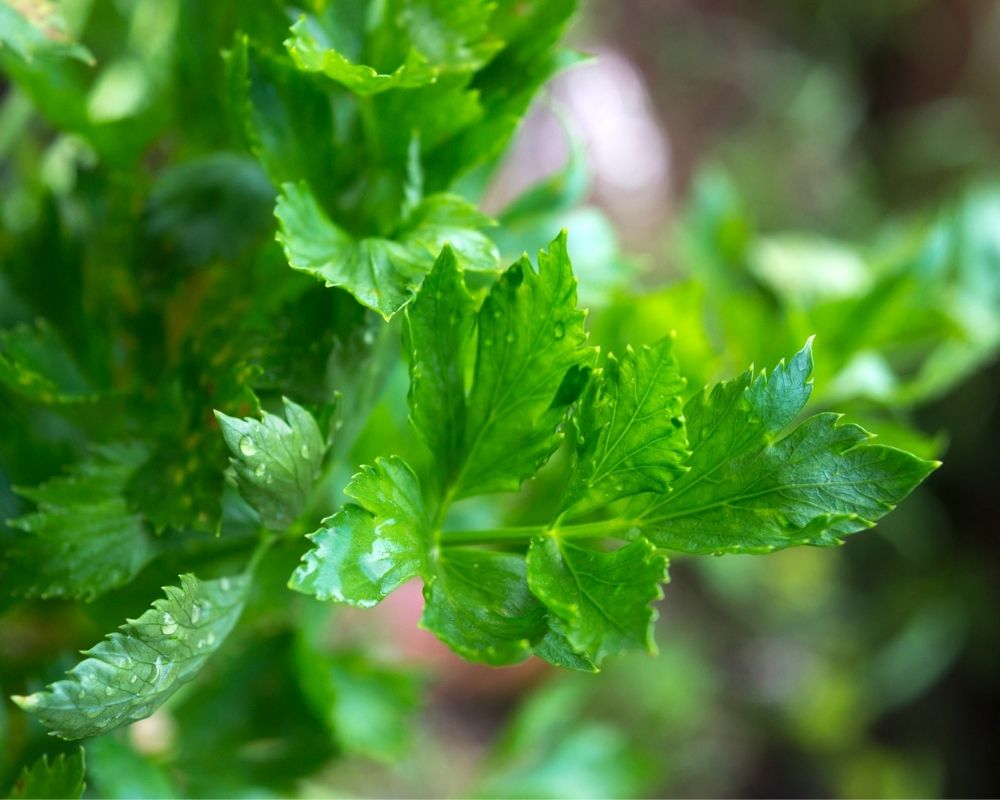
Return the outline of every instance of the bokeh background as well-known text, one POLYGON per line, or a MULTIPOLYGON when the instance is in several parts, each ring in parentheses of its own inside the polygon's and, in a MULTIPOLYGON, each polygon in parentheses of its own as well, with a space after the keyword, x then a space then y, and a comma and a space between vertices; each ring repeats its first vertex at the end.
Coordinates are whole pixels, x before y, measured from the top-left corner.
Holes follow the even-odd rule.
MULTIPOLYGON (((572 32, 572 44, 594 57, 557 78, 537 104, 484 196, 506 257, 541 247, 565 225, 594 337, 607 349, 652 341, 672 331, 691 390, 756 364, 771 365, 816 334, 816 407, 842 410, 884 438, 945 463, 901 508, 838 550, 801 548, 762 557, 675 558, 657 629, 659 656, 620 658, 595 676, 558 672, 538 663, 498 670, 467 665, 419 630, 420 586, 408 586, 371 613, 327 612, 283 588, 298 553, 272 564, 246 636, 236 635, 198 682, 149 719, 86 745, 93 797, 237 796, 724 797, 959 797, 1000 795, 1000 364, 1000 3, 971 0, 589 0, 572 32), (296 649, 308 638, 335 648, 339 706, 337 758, 307 696, 311 662, 296 649), (398 714, 399 706, 419 707, 412 729, 398 714), (372 654, 387 670, 372 677, 372 654)), ((96 50, 117 53, 94 83, 86 105, 93 122, 125 140, 167 127, 148 159, 168 158, 171 132, 157 81, 190 87, 191 120, 207 120, 197 76, 170 72, 176 26, 195 18, 185 0, 77 0, 66 7, 95 9, 84 41, 96 50)), ((81 220, 76 182, 93 165, 95 144, 75 135, 16 139, 34 113, 0 82, 1 213, 8 230, 29 229, 43 195, 46 214, 81 220)), ((120 622, 123 602, 143 609, 149 598, 116 595, 88 606, 31 606, 0 617, 0 682, 14 686, 39 663, 71 664, 72 653, 120 622)), ((389 452, 406 453, 406 370, 400 367, 335 484, 343 486, 350 466, 389 452)), ((26 742, 24 757, 54 746, 37 731, 24 731, 9 704, 0 708, 0 742, 26 742)), ((500 509, 507 525, 546 501, 545 473, 500 509)), ((43 456, 24 454, 22 483, 45 478, 43 456)), ((459 508, 471 520, 491 520, 494 503, 459 508)), ((21 511, 0 474, 4 517, 21 511)), ((14 763, 0 759, 0 787, 8 784, 14 763)), ((271 224, 266 184, 264 213, 246 228, 271 224)), ((197 232, 180 247, 198 250, 197 232)))

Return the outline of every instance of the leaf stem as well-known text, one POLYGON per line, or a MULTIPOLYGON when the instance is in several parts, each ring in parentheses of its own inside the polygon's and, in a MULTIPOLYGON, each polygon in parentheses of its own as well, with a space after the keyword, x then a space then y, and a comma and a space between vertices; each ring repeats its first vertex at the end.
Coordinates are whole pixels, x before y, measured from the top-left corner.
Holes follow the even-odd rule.
POLYGON ((278 536, 272 532, 266 531, 252 554, 245 571, 247 574, 252 576, 255 572, 258 565, 263 558, 277 540, 278 536))
POLYGON ((490 544, 517 542, 527 542, 538 535, 549 535, 569 539, 620 538, 629 531, 636 527, 636 521, 624 519, 612 519, 593 522, 562 526, 523 526, 476 530, 449 530, 440 532, 440 540, 443 545, 490 544))

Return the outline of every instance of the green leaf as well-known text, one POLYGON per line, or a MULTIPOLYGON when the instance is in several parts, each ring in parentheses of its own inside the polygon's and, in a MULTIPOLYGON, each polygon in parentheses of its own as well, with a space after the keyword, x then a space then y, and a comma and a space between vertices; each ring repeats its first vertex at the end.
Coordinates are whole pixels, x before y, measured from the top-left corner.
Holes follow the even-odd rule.
POLYGON ((58 335, 48 323, 40 319, 33 325, 20 325, 0 332, 0 384, 4 384, 12 391, 31 400, 49 405, 90 401, 95 395, 87 380, 80 371, 58 335))
POLYGON ((62 800, 66 798, 81 798, 84 790, 84 751, 79 747, 75 752, 69 755, 61 753, 50 762, 48 756, 44 755, 29 766, 23 768, 9 795, 12 800, 62 800))
POLYGON ((409 579, 426 573, 429 527, 417 477, 402 459, 394 456, 387 459, 376 459, 374 467, 365 467, 353 477, 344 493, 356 501, 325 521, 322 528, 309 536, 314 544, 292 576, 289 586, 297 591, 312 595, 322 600, 330 599, 361 607, 373 606, 409 579))
POLYGON ((420 701, 419 685, 414 676, 398 670, 377 665, 360 654, 347 652, 331 654, 306 650, 298 653, 297 661, 304 691, 314 710, 328 726, 335 741, 345 750, 388 762, 398 762, 410 749, 413 727, 413 714, 420 701))
MULTIPOLYGON (((502 154, 539 88, 559 70, 579 60, 576 55, 559 47, 559 41, 577 6, 577 0, 502 0, 489 23, 494 35, 506 45, 475 75, 464 100, 475 100, 474 108, 461 102, 462 95, 448 97, 454 108, 463 108, 467 116, 464 124, 452 126, 439 140, 429 136, 423 139, 428 145, 426 163, 431 189, 443 188, 475 166, 491 163, 502 154)), ((435 90, 437 86, 416 92, 435 90)))
POLYGON ((240 494, 258 513, 264 526, 280 531, 291 525, 303 510, 323 462, 326 446, 318 426, 310 413, 286 398, 282 398, 286 419, 264 412, 262 420, 233 418, 216 411, 224 439, 233 456, 230 460, 236 472, 240 494))
POLYGON ((363 48, 342 31, 349 10, 333 7, 320 17, 304 17, 291 27, 292 35, 285 44, 299 68, 311 72, 320 72, 359 95, 377 94, 392 89, 413 89, 433 83, 446 71, 472 72, 502 46, 502 42, 491 35, 489 21, 494 9, 492 4, 475 0, 458 3, 447 0, 398 0, 388 4, 376 18, 379 24, 369 26, 363 48), (361 63, 336 47, 337 41, 362 55, 378 68, 361 63))
POLYGON ((465 659, 497 666, 521 662, 532 655, 532 644, 546 634, 545 610, 530 591, 526 581, 524 557, 517 554, 475 549, 448 548, 438 554, 424 588, 426 605, 420 625, 432 632, 465 659))
POLYGON ((810 417, 781 439, 781 434, 804 407, 810 393, 811 349, 809 344, 787 364, 780 363, 770 376, 750 370, 737 378, 693 397, 685 407, 690 445, 689 472, 673 483, 673 492, 644 501, 637 497, 634 517, 645 535, 658 547, 695 553, 721 552, 766 552, 795 545, 836 545, 844 535, 871 527, 921 482, 938 465, 894 448, 870 444, 871 435, 856 425, 841 424, 839 415, 826 413, 810 417))
POLYGON ((455 498, 500 491, 515 491, 551 456, 563 438, 557 429, 581 387, 594 352, 585 347, 584 314, 576 306, 576 282, 566 250, 565 231, 552 242, 548 252, 539 252, 537 273, 526 256, 509 268, 492 288, 479 310, 477 349, 474 378, 467 405, 465 440, 466 459, 455 488, 455 498))
POLYGON ((287 181, 309 180, 313 191, 323 200, 334 196, 338 187, 335 177, 340 163, 335 145, 333 113, 330 99, 309 75, 303 74, 291 64, 267 54, 244 37, 238 37, 226 58, 237 121, 243 126, 251 149, 276 187, 287 181))
POLYGON ((432 63, 444 70, 467 71, 478 69, 503 44, 495 36, 492 29, 495 4, 486 0, 468 0, 458 3, 448 0, 390 0, 386 21, 395 24, 394 38, 398 41, 397 48, 406 47, 410 43, 432 63))
POLYGON ((320 72, 358 95, 370 95, 393 89, 405 89, 419 87, 436 81, 438 72, 421 53, 413 48, 408 52, 403 62, 389 73, 381 72, 371 66, 355 63, 335 49, 324 47, 308 20, 303 18, 291 27, 292 35, 285 43, 293 59, 299 68, 308 72, 320 72))
POLYGON ((492 271, 497 268, 499 256, 496 247, 491 238, 482 233, 481 229, 495 225, 494 221, 458 195, 441 193, 426 197, 409 212, 404 218, 397 237, 409 250, 422 253, 427 272, 446 244, 450 244, 463 267, 472 271, 492 271))
POLYGON ((411 422, 415 430, 434 457, 437 466, 432 475, 442 489, 448 487, 455 477, 463 459, 466 409, 465 386, 467 359, 475 317, 475 305, 465 286, 453 250, 445 247, 415 299, 406 309, 405 326, 406 345, 410 356, 410 387, 408 396, 411 422))
POLYGON ((143 231, 167 257, 188 266, 198 266, 216 261, 232 261, 243 255, 270 233, 273 220, 274 191, 258 163, 248 156, 229 153, 214 153, 167 168, 150 190, 143 219, 143 231))
POLYGON ((38 504, 36 511, 8 521, 8 525, 21 531, 0 560, 0 582, 9 594, 30 597, 70 597, 90 599, 129 582, 153 556, 154 548, 141 516, 129 512, 123 493, 125 485, 146 458, 146 449, 136 445, 114 445, 95 449, 92 458, 75 465, 66 477, 55 478, 36 487, 18 489, 21 495, 38 504))
POLYGON ((684 472, 687 447, 680 396, 686 385, 672 352, 672 339, 667 338, 652 347, 644 346, 637 352, 629 347, 620 361, 610 354, 605 367, 595 374, 580 400, 575 413, 577 435, 576 458, 563 508, 578 514, 622 498, 645 492, 665 492, 672 481, 684 472))
POLYGON ((92 55, 84 46, 72 40, 66 30, 66 26, 54 3, 41 0, 29 0, 20 3, 0 2, 0 53, 8 49, 30 64, 35 58, 66 57, 77 59, 91 65, 95 63, 92 55))
POLYGON ((464 265, 471 269, 492 270, 498 258, 494 244, 478 230, 489 224, 490 220, 457 196, 437 195, 424 199, 404 222, 394 238, 371 237, 356 239, 329 219, 305 183, 283 185, 275 211, 280 227, 278 238, 292 267, 313 275, 330 285, 344 287, 360 302, 388 319, 408 302, 446 243, 450 242, 464 265))
POLYGON ((587 673, 595 673, 599 671, 598 666, 589 657, 573 648, 566 636, 558 619, 547 615, 547 629, 542 638, 536 641, 533 648, 535 654, 552 665, 587 673))
POLYGON ((640 538, 611 553, 587 549, 553 535, 538 538, 533 541, 527 557, 527 579, 532 592, 558 617, 562 624, 553 627, 564 632, 570 645, 598 665, 604 657, 638 649, 656 652, 652 626, 657 614, 649 604, 662 597, 661 583, 666 580, 666 559, 645 539, 640 538))
POLYGON ((205 662, 231 631, 242 611, 249 584, 249 577, 245 575, 202 582, 190 573, 180 576, 181 587, 165 586, 166 597, 158 600, 136 620, 129 621, 83 655, 89 656, 70 670, 67 678, 31 695, 11 698, 24 710, 32 714, 55 735, 68 740, 100 735, 149 716, 183 685, 195 677, 205 662))

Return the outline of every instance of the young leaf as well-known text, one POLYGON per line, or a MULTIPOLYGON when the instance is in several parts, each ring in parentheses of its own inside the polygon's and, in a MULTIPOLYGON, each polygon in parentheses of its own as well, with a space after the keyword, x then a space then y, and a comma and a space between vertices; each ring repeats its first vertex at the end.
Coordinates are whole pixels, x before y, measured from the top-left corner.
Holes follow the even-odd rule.
POLYGON ((537 273, 526 257, 510 267, 493 287, 479 310, 477 350, 474 378, 467 405, 465 440, 465 461, 455 488, 456 498, 499 491, 516 491, 554 452, 563 437, 557 430, 568 406, 577 396, 593 353, 585 347, 584 314, 576 307, 576 282, 566 250, 565 231, 552 242, 548 252, 539 252, 537 273))
POLYGON ((355 63, 336 49, 324 47, 318 37, 318 33, 305 17, 291 27, 291 36, 285 43, 291 56, 299 68, 308 72, 320 72, 358 95, 370 95, 393 89, 408 89, 433 83, 437 78, 438 72, 419 51, 412 49, 407 53, 404 61, 387 74, 367 65, 355 63))
POLYGON ((239 121, 245 129, 250 147, 275 187, 287 181, 309 180, 311 188, 323 199, 331 197, 337 188, 333 178, 338 163, 334 140, 334 126, 329 97, 319 88, 311 77, 302 73, 292 65, 268 55, 244 37, 239 36, 226 57, 233 102, 239 121))
POLYGON ((610 354, 604 369, 595 374, 580 400, 575 416, 578 437, 576 459, 563 507, 578 514, 621 498, 645 492, 665 492, 670 482, 683 473, 687 442, 683 423, 681 394, 686 386, 672 352, 672 340, 668 338, 651 347, 643 347, 637 352, 629 347, 620 361, 610 354))
POLYGON ((12 699, 25 711, 35 715, 54 735, 70 740, 99 735, 148 716, 185 683, 192 679, 233 628, 242 611, 249 583, 247 575, 201 582, 191 574, 181 575, 181 587, 165 587, 166 597, 158 600, 136 620, 129 621, 84 654, 88 657, 70 670, 67 677, 30 696, 16 696, 12 699))
POLYGON ((152 557, 154 552, 150 537, 140 516, 129 512, 123 494, 125 485, 145 459, 146 449, 135 445, 115 445, 95 449, 92 458, 77 465, 64 477, 55 478, 36 487, 18 489, 20 494, 38 504, 36 511, 7 522, 24 533, 14 538, 9 549, 0 560, 0 581, 7 593, 30 597, 72 597, 90 599, 129 582, 152 557))
POLYGON ((293 523, 304 507, 322 464, 325 452, 325 442, 317 424, 309 412, 284 397, 285 420, 264 411, 262 420, 233 418, 216 411, 224 439, 233 456, 230 460, 236 470, 240 494, 258 513, 264 526, 276 530, 283 530, 293 523))
POLYGON ((348 504, 338 513, 324 521, 323 527, 309 536, 315 546, 305 554, 289 583, 291 588, 323 600, 330 599, 362 607, 373 606, 406 581, 425 573, 429 526, 417 478, 403 460, 395 456, 387 459, 376 459, 374 467, 363 467, 344 491, 358 504, 348 504))
POLYGON ((492 28, 495 4, 486 0, 469 0, 459 3, 448 0, 392 0, 390 4, 396 19, 392 19, 392 12, 386 15, 386 20, 395 24, 394 37, 397 51, 411 44, 432 63, 444 70, 469 71, 478 69, 503 44, 494 36, 492 28))
POLYGON ((480 164, 489 163, 502 153, 541 85, 559 70, 580 59, 559 46, 559 40, 577 5, 577 0, 501 0, 490 22, 491 32, 506 45, 476 74, 469 93, 449 95, 451 111, 464 110, 468 118, 464 125, 454 125, 438 140, 426 136, 428 147, 426 163, 431 189, 448 186, 459 176, 480 164))
POLYGON ((23 768, 9 795, 12 800, 59 800, 82 797, 85 786, 84 781, 84 751, 79 747, 75 753, 68 755, 62 753, 50 760, 46 754, 29 766, 23 768))
POLYGON ((524 557, 518 554, 484 550, 447 548, 438 555, 424 589, 426 605, 420 625, 432 632, 464 658, 497 666, 517 663, 531 656, 533 642, 544 636, 546 629, 545 610, 530 592, 526 581, 524 557))
POLYGON ((444 71, 473 72, 503 44, 491 35, 489 24, 495 6, 481 0, 468 0, 458 3, 447 0, 394 0, 377 16, 371 15, 364 43, 351 37, 345 29, 354 27, 345 19, 353 10, 333 7, 318 16, 303 17, 291 29, 292 36, 285 43, 297 65, 303 70, 323 73, 358 95, 376 94, 391 89, 410 89, 433 83, 444 71), (359 56, 381 69, 356 62, 359 56))
POLYGON ((410 386, 408 398, 412 425, 435 459, 436 467, 432 474, 442 487, 447 487, 455 477, 463 459, 466 409, 465 393, 466 359, 475 318, 475 305, 465 286, 453 251, 447 246, 442 252, 415 299, 406 309, 405 337, 410 357, 410 386))
POLYGON ((651 626, 657 615, 649 603, 662 597, 660 585, 666 578, 666 559, 645 539, 640 538, 611 553, 582 548, 556 536, 544 536, 533 541, 527 557, 527 578, 531 590, 562 622, 554 628, 564 632, 570 645, 598 665, 606 655, 617 655, 633 649, 655 650, 651 626))
POLYGON ((770 376, 750 370, 737 378, 693 397, 685 408, 690 446, 689 471, 673 483, 673 492, 647 500, 638 499, 634 507, 642 532, 658 547, 696 553, 721 552, 766 552, 795 545, 839 545, 840 537, 873 526, 938 465, 891 447, 869 444, 871 435, 856 425, 842 424, 838 415, 826 413, 809 418, 782 439, 778 437, 804 407, 810 393, 811 351, 809 343, 787 365, 781 362, 770 376))
POLYGON ((291 266, 320 278, 330 285, 344 287, 360 302, 388 319, 407 303, 445 244, 450 241, 462 262, 471 269, 489 270, 495 267, 498 256, 494 245, 478 229, 490 224, 490 220, 457 196, 438 195, 425 198, 404 222, 395 238, 368 237, 357 240, 329 219, 305 183, 283 185, 275 211, 280 229, 278 236, 291 266))

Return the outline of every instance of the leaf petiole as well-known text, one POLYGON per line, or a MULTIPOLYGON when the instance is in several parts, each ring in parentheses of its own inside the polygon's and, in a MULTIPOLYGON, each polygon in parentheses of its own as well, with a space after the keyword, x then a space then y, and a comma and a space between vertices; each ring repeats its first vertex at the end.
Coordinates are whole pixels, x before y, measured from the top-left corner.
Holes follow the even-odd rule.
POLYGON ((637 528, 635 521, 624 519, 611 519, 601 521, 563 526, 521 526, 476 530, 446 530, 440 532, 440 542, 444 545, 493 544, 516 542, 528 542, 537 536, 544 535, 568 539, 623 538, 628 532, 637 528))

